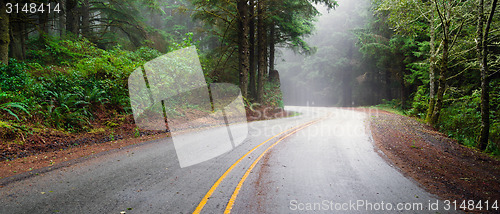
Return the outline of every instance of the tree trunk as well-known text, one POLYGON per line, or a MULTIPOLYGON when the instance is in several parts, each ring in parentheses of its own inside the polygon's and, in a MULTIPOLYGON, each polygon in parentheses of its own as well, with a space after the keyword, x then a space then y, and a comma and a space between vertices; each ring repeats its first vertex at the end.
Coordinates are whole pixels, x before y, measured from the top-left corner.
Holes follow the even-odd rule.
MULTIPOLYGON (((490 102, 489 101, 489 79, 488 75, 489 75, 487 64, 487 59, 485 47, 487 45, 483 45, 483 62, 480 66, 481 80, 481 128, 480 135, 478 141, 478 149, 485 150, 488 144, 490 124, 489 117, 490 102)), ((484 40, 483 43, 487 43, 484 40)))
POLYGON ((248 85, 249 58, 249 42, 248 38, 249 34, 248 3, 248 0, 238 0, 239 26, 238 32, 239 40, 239 46, 238 44, 239 52, 239 77, 241 92, 243 97, 247 97, 248 85))
MULTIPOLYGON (((482 107, 485 106, 484 92, 485 87, 484 83, 487 78, 484 78, 483 75, 486 69, 483 63, 483 40, 484 34, 483 36, 484 28, 484 0, 479 0, 478 10, 478 14, 477 33, 476 43, 477 61, 479 65, 479 69, 481 78, 481 104, 480 102, 481 110, 481 129, 477 143, 477 147, 482 150, 484 150, 488 143, 488 139, 489 131, 483 136, 484 125, 488 124, 489 126, 489 121, 484 120, 483 116, 485 112, 482 107)), ((485 119, 489 120, 489 118, 485 119)))
POLYGON ((441 13, 439 10, 438 4, 436 1, 434 2, 437 11, 440 18, 443 37, 442 43, 443 50, 440 69, 438 83, 438 90, 436 95, 436 99, 433 113, 431 118, 430 123, 433 126, 437 124, 439 120, 441 108, 442 108, 443 100, 444 93, 446 89, 446 75, 448 71, 449 46, 449 39, 450 33, 449 35, 450 25, 450 14, 451 6, 443 7, 445 13, 441 13))
MULTIPOLYGON (((441 65, 438 82, 438 88, 436 100, 434 110, 431 119, 430 124, 434 126, 438 123, 442 106, 443 99, 445 88, 446 90, 446 75, 448 67, 448 54, 449 42, 446 36, 443 40, 443 54, 442 58, 441 65)), ((443 28, 447 28, 446 24, 443 28)))
POLYGON ((351 44, 348 49, 347 56, 349 62, 346 69, 343 71, 342 78, 342 102, 343 102, 342 106, 345 107, 351 107, 352 105, 352 87, 351 83, 352 77, 352 50, 353 48, 351 44))
POLYGON ((400 92, 401 108, 404 109, 405 109, 406 97, 406 86, 404 77, 406 68, 404 61, 404 55, 403 53, 399 53, 400 58, 399 62, 399 66, 398 71, 399 69, 399 74, 400 92))
POLYGON ((25 58, 25 36, 26 32, 25 27, 25 18, 24 14, 20 13, 18 14, 11 14, 10 23, 10 37, 9 52, 9 56, 10 58, 14 58, 18 60, 24 60, 25 58))
POLYGON ((67 0, 66 3, 66 28, 67 32, 70 32, 74 34, 74 35, 78 35, 79 28, 78 25, 79 18, 78 14, 77 5, 77 0, 67 0))
POLYGON ((92 35, 89 34, 91 33, 90 28, 90 5, 89 0, 84 0, 82 1, 81 12, 81 21, 82 35, 87 38, 88 38, 92 35))
POLYGON ((477 41, 477 49, 478 61, 480 66, 481 84, 481 129, 477 145, 479 149, 484 150, 487 148, 488 142, 490 125, 489 116, 489 110, 490 106, 489 99, 489 71, 487 58, 488 54, 488 36, 490 27, 496 8, 497 0, 493 0, 490 13, 486 24, 486 28, 483 30, 484 16, 484 1, 480 0, 478 8, 478 18, 477 41))
POLYGON ((342 88, 342 97, 343 102, 342 106, 345 107, 351 107, 352 105, 352 88, 350 80, 351 80, 351 71, 348 69, 343 72, 342 82, 343 87, 342 88))
POLYGON ((258 84, 257 93, 257 100, 259 103, 263 102, 265 75, 267 72, 267 40, 266 36, 267 34, 267 30, 265 20, 265 0, 258 0, 257 6, 258 10, 258 31, 257 35, 258 45, 258 77, 257 82, 258 80, 257 86, 258 84))
POLYGON ((49 13, 45 12, 46 13, 42 13, 38 14, 38 18, 39 26, 38 31, 40 36, 47 35, 49 31, 49 13))
POLYGON ((257 99, 256 82, 256 69, 255 50, 256 46, 255 45, 255 23, 254 10, 255 0, 250 0, 249 19, 250 17, 249 24, 249 36, 250 52, 249 56, 250 60, 249 77, 250 75, 249 82, 249 91, 250 95, 254 100, 257 99))
MULTIPOLYGON (((384 96, 386 100, 392 100, 391 91, 390 83, 391 85, 390 77, 391 73, 389 69, 385 69, 384 75, 384 79, 385 83, 382 87, 385 88, 385 96, 384 96)), ((371 92, 373 93, 376 91, 371 92)), ((374 95, 373 95, 374 97, 376 96, 374 95)))
POLYGON ((1 4, 0 7, 0 62, 5 63, 3 64, 8 64, 8 53, 10 40, 9 31, 9 14, 7 14, 5 4, 1 4))
MULTIPOLYGON (((66 21, 66 11, 64 10, 63 9, 62 13, 58 14, 57 23, 57 25, 59 29, 59 37, 64 37, 62 36, 66 35, 66 31, 65 27, 66 21)), ((65 9, 65 4, 64 0, 60 0, 55 3, 59 3, 63 8, 63 4, 65 9)))
POLYGON ((435 88, 436 90, 435 83, 435 63, 436 59, 435 40, 435 31, 434 22, 432 19, 430 22, 430 48, 429 69, 429 87, 430 91, 429 98, 429 104, 426 117, 426 123, 430 123, 434 109, 435 105, 435 93, 436 95, 435 88))
MULTIPOLYGON (((275 24, 273 21, 270 26, 269 43, 269 74, 271 74, 275 69, 275 30, 275 24)), ((268 79, 271 80, 271 78, 268 79)))

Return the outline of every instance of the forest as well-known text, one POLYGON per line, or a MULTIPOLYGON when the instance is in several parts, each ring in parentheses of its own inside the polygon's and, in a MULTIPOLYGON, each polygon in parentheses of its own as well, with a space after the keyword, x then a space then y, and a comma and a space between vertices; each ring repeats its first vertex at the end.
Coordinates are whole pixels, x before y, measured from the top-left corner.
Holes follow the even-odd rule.
POLYGON ((334 11, 329 13, 323 7, 323 15, 319 19, 315 33, 307 41, 316 51, 311 55, 299 55, 289 51, 283 51, 282 63, 278 64, 278 68, 282 73, 282 86, 286 105, 356 106, 375 106, 395 110, 401 114, 413 117, 431 126, 464 145, 498 155, 499 137, 499 50, 498 13, 497 1, 432 1, 358 0, 356 1, 339 1, 339 5, 334 11))
POLYGON ((496 156, 500 156, 500 25, 497 0, 458 1, 453 0, 256 0, 22 0, 18 1, 3 1, 0 10, 0 139, 4 159, 12 159, 39 147, 59 148, 70 138, 75 146, 80 136, 100 136, 110 140, 128 136, 137 137, 150 133, 134 127, 127 84, 129 74, 149 61, 164 54, 186 47, 196 46, 207 84, 223 82, 233 83, 239 86, 249 112, 258 106, 280 109, 285 105, 310 105, 338 107, 373 106, 417 118, 461 143, 496 156))

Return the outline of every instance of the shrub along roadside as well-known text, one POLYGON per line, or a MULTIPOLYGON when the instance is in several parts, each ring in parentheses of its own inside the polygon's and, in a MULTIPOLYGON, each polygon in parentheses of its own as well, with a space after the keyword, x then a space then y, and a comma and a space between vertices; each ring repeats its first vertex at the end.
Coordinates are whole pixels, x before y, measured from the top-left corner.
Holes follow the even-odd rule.
POLYGON ((42 42, 33 40, 26 61, 20 62, 11 58, 8 65, 0 65, 0 120, 4 124, 3 129, 8 129, 9 133, 14 130, 9 139, 2 139, 3 143, 9 140, 18 140, 28 133, 15 133, 23 130, 11 128, 21 124, 31 127, 31 130, 43 130, 49 128, 71 133, 83 133, 91 131, 98 121, 94 120, 98 114, 109 115, 126 114, 130 113, 127 85, 128 75, 135 69, 150 60, 162 54, 158 51, 144 47, 134 51, 123 50, 118 46, 108 51, 96 48, 94 44, 84 39, 74 40, 57 40, 46 36, 42 42))
MULTIPOLYGON (((19 157, 16 151, 26 154, 47 149, 58 149, 65 148, 74 144, 79 146, 83 141, 90 142, 104 142, 129 137, 139 137, 144 135, 157 133, 138 130, 135 126, 131 113, 128 92, 128 77, 132 71, 162 54, 154 49, 143 47, 133 51, 123 50, 118 46, 111 50, 102 50, 85 40, 68 41, 62 40, 56 40, 46 37, 47 43, 28 52, 28 60, 21 62, 11 59, 8 65, 0 65, 0 96, 0 123, 0 152, 3 157, 19 157)), ((269 104, 273 108, 282 107, 281 92, 272 91, 280 88, 269 83, 266 87, 265 105, 269 104)))

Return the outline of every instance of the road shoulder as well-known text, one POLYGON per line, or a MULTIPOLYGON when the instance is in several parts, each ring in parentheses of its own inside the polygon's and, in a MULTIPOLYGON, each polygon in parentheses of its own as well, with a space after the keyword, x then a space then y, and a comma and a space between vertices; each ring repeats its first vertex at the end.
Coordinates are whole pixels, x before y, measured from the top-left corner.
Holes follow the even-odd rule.
POLYGON ((370 109, 357 108, 356 111, 363 111, 368 113, 369 125, 375 145, 386 155, 388 160, 400 169, 403 174, 412 178, 422 185, 428 192, 438 195, 444 200, 474 200, 475 202, 488 200, 492 201, 500 199, 500 161, 476 150, 461 145, 456 141, 447 137, 443 134, 436 131, 431 127, 419 122, 415 119, 383 111, 374 111, 370 109))

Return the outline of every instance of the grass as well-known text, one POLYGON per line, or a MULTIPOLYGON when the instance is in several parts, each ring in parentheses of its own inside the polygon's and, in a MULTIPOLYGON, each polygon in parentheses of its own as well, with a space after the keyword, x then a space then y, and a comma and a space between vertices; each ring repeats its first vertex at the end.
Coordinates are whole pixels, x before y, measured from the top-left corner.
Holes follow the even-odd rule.
POLYGON ((93 128, 95 129, 91 129, 90 128, 89 133, 93 134, 96 133, 103 133, 107 130, 103 128, 93 128))
POLYGON ((378 104, 380 105, 373 106, 369 106, 366 108, 373 109, 381 110, 396 114, 403 116, 407 116, 404 111, 400 109, 394 108, 390 106, 382 104, 378 104))
POLYGON ((288 117, 293 117, 302 115, 302 113, 291 111, 289 111, 288 117))

